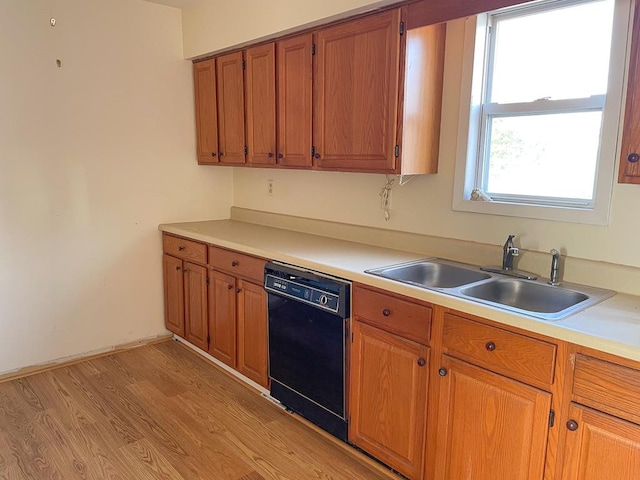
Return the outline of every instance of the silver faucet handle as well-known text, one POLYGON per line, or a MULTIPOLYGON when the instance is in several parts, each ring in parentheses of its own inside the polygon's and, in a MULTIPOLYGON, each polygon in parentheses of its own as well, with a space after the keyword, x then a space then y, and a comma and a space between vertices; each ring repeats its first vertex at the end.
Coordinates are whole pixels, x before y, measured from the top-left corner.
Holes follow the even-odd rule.
POLYGON ((520 251, 518 247, 511 247, 509 250, 510 254, 515 257, 519 256, 520 251))
POLYGON ((550 252, 551 256, 560 255, 560 252, 559 251, 555 249, 551 249, 550 252))

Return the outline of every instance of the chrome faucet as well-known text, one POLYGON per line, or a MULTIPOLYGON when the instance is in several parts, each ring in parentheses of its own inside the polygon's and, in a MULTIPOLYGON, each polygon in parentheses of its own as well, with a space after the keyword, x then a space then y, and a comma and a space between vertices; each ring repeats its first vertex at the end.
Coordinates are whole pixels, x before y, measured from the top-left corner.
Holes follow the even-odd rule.
POLYGON ((560 285, 559 276, 560 253, 557 249, 553 249, 549 252, 552 256, 551 265, 550 278, 548 282, 549 285, 556 286, 560 285))
POLYGON ((519 255, 519 249, 513 245, 513 238, 515 238, 515 235, 509 235, 508 238, 503 247, 503 251, 502 270, 513 270, 513 258, 519 255))

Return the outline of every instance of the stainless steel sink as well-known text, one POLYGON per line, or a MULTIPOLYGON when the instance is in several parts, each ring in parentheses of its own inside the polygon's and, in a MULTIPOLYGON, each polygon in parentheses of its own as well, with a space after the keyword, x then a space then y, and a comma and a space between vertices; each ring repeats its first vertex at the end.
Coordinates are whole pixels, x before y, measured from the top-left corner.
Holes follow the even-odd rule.
POLYGON ((548 313, 556 313, 589 299, 589 296, 583 293, 563 288, 554 287, 536 283, 531 283, 513 279, 499 279, 490 282, 461 289, 459 293, 463 295, 531 312, 548 313))
POLYGON ((427 288, 432 288, 436 289, 445 288, 453 288, 491 278, 491 275, 480 271, 462 267, 437 259, 428 259, 411 263, 371 270, 366 272, 394 280, 427 288))
POLYGON ((564 283, 560 286, 550 286, 543 280, 529 280, 506 277, 499 274, 480 271, 478 267, 435 258, 430 258, 409 263, 384 267, 365 272, 393 280, 436 291, 472 301, 546 320, 559 320, 611 297, 615 292, 582 285, 564 283))

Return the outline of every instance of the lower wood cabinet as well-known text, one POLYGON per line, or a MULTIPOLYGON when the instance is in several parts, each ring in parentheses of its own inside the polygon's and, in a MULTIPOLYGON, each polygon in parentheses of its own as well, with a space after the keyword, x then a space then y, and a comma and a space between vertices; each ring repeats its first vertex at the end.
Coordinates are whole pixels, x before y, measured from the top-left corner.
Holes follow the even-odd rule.
POLYGON ((438 412, 436 461, 435 478, 450 480, 470 479, 477 480, 507 479, 512 480, 542 480, 544 472, 549 416, 551 405, 551 394, 473 365, 444 355, 438 371, 441 378, 438 412))
POLYGON ((209 250, 210 265, 209 312, 209 328, 211 339, 209 353, 260 385, 267 387, 268 383, 267 318, 267 298, 262 283, 265 260, 229 250, 211 246, 209 250))
POLYGON ((428 372, 429 348, 356 320, 353 325, 353 340, 351 354, 351 388, 349 440, 374 456, 410 478, 415 478, 422 469, 424 429, 425 425, 428 372))
POLYGON ((412 302, 406 297, 386 295, 380 291, 368 289, 356 284, 353 289, 353 306, 352 339, 350 357, 349 422, 349 441, 372 455, 407 477, 414 479, 419 478, 423 467, 430 350, 427 344, 430 337, 432 308, 422 303, 412 302))
POLYGON ((562 465, 562 480, 594 480, 598 479, 633 480, 640 478, 640 365, 636 362, 629 361, 578 346, 571 359, 569 372, 571 391, 571 397, 567 415, 562 420, 564 447, 561 451, 562 465))
POLYGON ((575 404, 571 404, 569 411, 569 419, 566 424, 568 431, 566 437, 564 466, 562 476, 562 480, 637 480, 640 476, 640 426, 601 412, 575 404))
POLYGON ((164 250, 163 261, 166 328, 264 387, 268 385, 267 367, 268 363, 267 338, 267 298, 261 282, 266 260, 230 250, 214 247, 164 233, 163 240, 164 250))
POLYGON ((207 267, 178 257, 193 258, 202 261, 199 249, 200 244, 172 237, 169 241, 165 241, 165 250, 175 255, 164 253, 163 260, 165 311, 165 324, 167 329, 180 336, 202 349, 206 350, 208 338, 207 313, 207 267))

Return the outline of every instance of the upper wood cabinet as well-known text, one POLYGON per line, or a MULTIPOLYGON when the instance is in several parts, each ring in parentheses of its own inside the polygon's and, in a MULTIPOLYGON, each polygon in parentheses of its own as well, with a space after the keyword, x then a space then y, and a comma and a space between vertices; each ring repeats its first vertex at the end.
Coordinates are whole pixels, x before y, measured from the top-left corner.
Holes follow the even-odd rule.
POLYGON ((271 165, 276 163, 276 100, 275 43, 271 43, 250 48, 245 51, 246 76, 245 83, 246 117, 247 151, 247 163, 258 165, 271 165))
POLYGON ((312 141, 312 94, 313 88, 312 71, 313 42, 312 33, 277 42, 277 57, 278 75, 277 79, 278 97, 278 120, 277 163, 282 166, 291 167, 312 167, 311 153, 312 141))
POLYGON ((623 129, 619 177, 619 183, 640 184, 640 2, 636 2, 632 31, 632 39, 628 74, 624 125, 623 129))
POLYGON ((197 149, 198 163, 203 164, 214 164, 218 163, 218 131, 216 89, 215 59, 211 59, 206 61, 195 63, 193 68, 194 78, 194 86, 196 121, 197 149))
POLYGON ((245 153, 245 124, 244 97, 243 52, 236 52, 216 58, 217 87, 219 163, 229 165, 244 164, 246 160, 245 153))
POLYGON ((199 162, 207 164, 269 166, 325 170, 401 174, 436 173, 438 163, 445 35, 445 24, 439 24, 406 29, 401 18, 407 14, 407 7, 392 9, 297 36, 221 56, 215 59, 215 79, 207 76, 213 69, 213 60, 196 63, 194 69, 199 162), (217 98, 217 139, 214 125, 216 112, 210 112, 205 93, 211 91, 217 98), (218 159, 212 146, 218 142, 218 159))
POLYGON ((315 34, 316 58, 314 77, 315 87, 314 110, 314 131, 315 165, 321 169, 395 172, 396 167, 396 142, 399 82, 400 52, 400 9, 394 9, 372 16, 320 30, 315 34))

